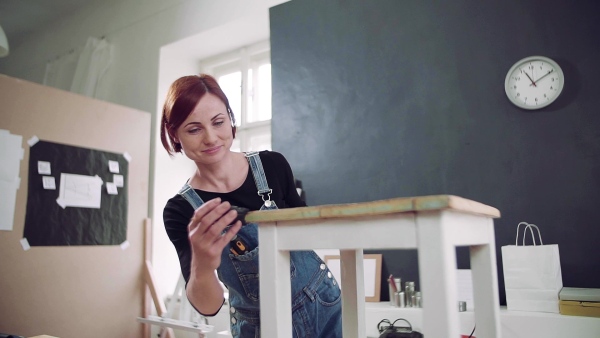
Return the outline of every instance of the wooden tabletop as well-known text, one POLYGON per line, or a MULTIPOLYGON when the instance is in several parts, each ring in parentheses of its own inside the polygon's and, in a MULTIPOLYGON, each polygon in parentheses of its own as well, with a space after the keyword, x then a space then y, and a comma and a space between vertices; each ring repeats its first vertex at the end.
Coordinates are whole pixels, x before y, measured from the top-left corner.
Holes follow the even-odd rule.
POLYGON ((429 196, 405 197, 358 203, 327 205, 263 211, 255 211, 248 213, 245 219, 249 222, 265 222, 330 218, 336 218, 370 216, 397 213, 403 213, 442 210, 450 209, 468 213, 486 216, 493 218, 500 218, 500 212, 495 208, 475 201, 452 195, 433 195, 429 196))

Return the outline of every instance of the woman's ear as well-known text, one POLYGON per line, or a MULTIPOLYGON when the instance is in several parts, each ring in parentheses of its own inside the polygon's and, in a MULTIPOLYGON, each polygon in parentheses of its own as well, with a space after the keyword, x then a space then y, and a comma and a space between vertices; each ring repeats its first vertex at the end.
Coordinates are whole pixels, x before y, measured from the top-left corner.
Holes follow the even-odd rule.
POLYGON ((178 144, 182 143, 180 141, 174 133, 170 130, 168 130, 169 135, 173 141, 174 143, 178 144))

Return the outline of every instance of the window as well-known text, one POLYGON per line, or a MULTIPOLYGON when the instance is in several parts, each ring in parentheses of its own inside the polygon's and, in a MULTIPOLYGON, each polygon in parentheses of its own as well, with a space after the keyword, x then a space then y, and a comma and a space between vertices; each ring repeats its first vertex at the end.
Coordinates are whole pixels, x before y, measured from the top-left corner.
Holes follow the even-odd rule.
POLYGON ((250 151, 271 150, 271 76, 270 53, 268 41, 245 47, 235 51, 217 56, 201 62, 203 72, 213 75, 217 80, 227 96, 236 119, 237 132, 232 147, 231 151, 250 151))

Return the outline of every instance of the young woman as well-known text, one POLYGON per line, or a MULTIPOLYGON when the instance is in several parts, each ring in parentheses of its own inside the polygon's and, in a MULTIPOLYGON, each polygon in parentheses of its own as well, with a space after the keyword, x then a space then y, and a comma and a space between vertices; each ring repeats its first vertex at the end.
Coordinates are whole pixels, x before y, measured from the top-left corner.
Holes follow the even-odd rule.
MULTIPOLYGON (((236 131, 234 116, 227 98, 214 78, 208 75, 182 77, 171 85, 163 108, 161 132, 162 144, 170 155, 181 152, 196 164, 197 169, 190 178, 182 178, 182 182, 197 199, 197 209, 179 193, 167 202, 163 213, 165 228, 178 254, 183 275, 186 281, 186 294, 191 304, 204 316, 214 316, 224 303, 224 293, 219 280, 228 288, 232 336, 237 337, 260 337, 259 283, 258 260, 259 249, 257 225, 251 223, 243 226, 232 206, 258 210, 306 206, 296 192, 293 174, 288 162, 280 153, 269 151, 241 154, 230 150, 236 131)), ((291 253, 292 316, 294 337, 341 337, 341 300, 339 286, 321 259, 312 251, 296 251, 291 253)))

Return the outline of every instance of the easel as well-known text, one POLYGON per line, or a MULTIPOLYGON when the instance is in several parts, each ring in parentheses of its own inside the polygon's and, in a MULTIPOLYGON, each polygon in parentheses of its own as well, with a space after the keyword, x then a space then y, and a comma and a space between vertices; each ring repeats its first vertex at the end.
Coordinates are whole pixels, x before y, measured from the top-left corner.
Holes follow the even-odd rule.
MULTIPOLYGON (((142 323, 161 326, 159 336, 162 338, 176 338, 173 329, 189 331, 198 333, 200 338, 205 338, 205 333, 213 331, 213 326, 205 325, 205 318, 196 312, 187 299, 185 292, 185 282, 181 275, 175 289, 166 306, 163 302, 156 287, 150 258, 151 254, 151 220, 146 218, 144 222, 145 238, 145 253, 144 276, 145 281, 148 287, 144 299, 144 318, 138 317, 137 320, 142 323), (181 299, 178 318, 171 318, 168 316, 174 313, 178 298, 181 299), (151 315, 151 308, 153 302, 158 316, 151 315), (198 323, 203 320, 204 324, 198 323), (148 292, 150 293, 151 301, 148 292)), ((150 337, 150 325, 145 325, 144 332, 144 337, 150 337)))

